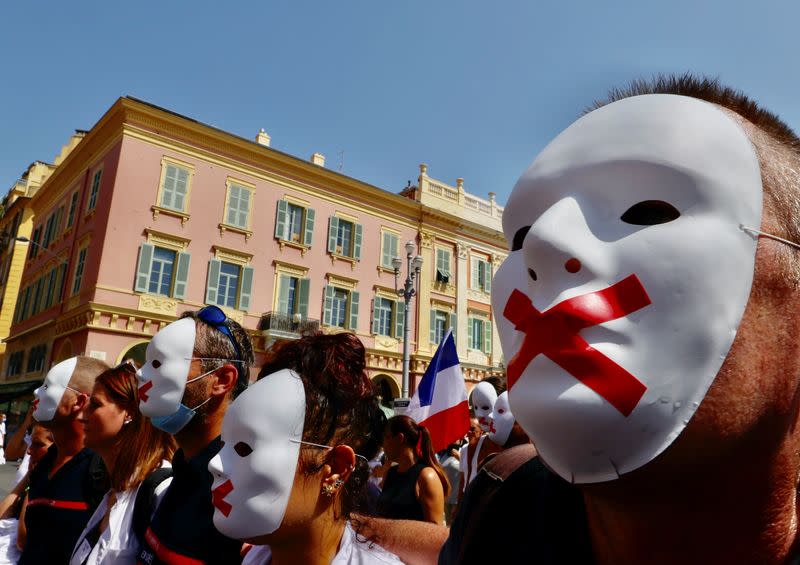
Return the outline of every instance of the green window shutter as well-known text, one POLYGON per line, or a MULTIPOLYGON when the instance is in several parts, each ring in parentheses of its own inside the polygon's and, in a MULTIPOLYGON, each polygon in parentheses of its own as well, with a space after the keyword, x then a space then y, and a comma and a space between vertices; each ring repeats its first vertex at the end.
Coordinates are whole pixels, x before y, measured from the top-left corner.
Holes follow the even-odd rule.
POLYGON ((430 320, 429 343, 435 343, 436 337, 436 310, 432 309, 430 312, 430 320))
POLYGON ((350 311, 349 324, 348 329, 349 329, 355 332, 357 329, 358 320, 359 304, 359 299, 360 293, 356 291, 350 291, 350 311))
POLYGON ((353 250, 353 258, 360 261, 361 255, 362 239, 362 235, 363 227, 361 224, 355 224, 355 236, 353 250))
POLYGON ((308 316, 308 309, 310 285, 310 279, 305 278, 298 280, 298 293, 297 291, 298 299, 297 310, 306 320, 308 316))
POLYGON ((379 328, 379 316, 377 315, 376 304, 378 300, 377 298, 372 300, 371 304, 372 316, 372 323, 371 334, 378 334, 379 328))
POLYGON ((484 321, 484 353, 491 354, 492 350, 492 322, 488 319, 484 321))
POLYGON ((333 296, 334 292, 334 287, 328 284, 325 288, 324 310, 323 313, 323 325, 331 325, 333 296))
POLYGON ((289 303, 289 287, 290 277, 286 275, 280 275, 279 278, 278 303, 278 312, 285 314, 287 314, 291 311, 289 303))
POLYGON ((235 226, 236 224, 239 208, 240 189, 238 185, 230 185, 227 206, 226 224, 235 226))
POLYGON ((67 268, 67 264, 62 264, 59 270, 56 286, 56 301, 61 302, 63 298, 63 290, 64 282, 66 275, 67 268))
POLYGON ((491 293, 492 269, 490 262, 485 262, 484 277, 485 275, 484 288, 485 293, 491 293))
POLYGON ((154 245, 147 243, 143 243, 140 247, 140 253, 134 290, 137 292, 147 292, 148 288, 154 250, 154 245))
POLYGON ((217 304, 217 293, 219 282, 219 278, 221 266, 221 261, 217 259, 213 259, 209 261, 207 286, 205 300, 205 304, 217 304))
POLYGON ((190 253, 186 252, 178 252, 176 258, 176 272, 173 290, 173 297, 177 299, 185 299, 188 283, 190 260, 190 253))
POLYGON ((453 313, 449 313, 449 328, 452 329, 452 334, 455 342, 457 335, 457 314, 453 313))
POLYGON ((237 225, 243 229, 249 228, 249 218, 251 206, 251 202, 252 191, 241 187, 240 192, 240 205, 237 225))
POLYGON ((475 289, 479 289, 479 261, 473 258, 470 260, 471 266, 471 288, 475 289))
POLYGON ((395 337, 400 340, 404 339, 404 303, 400 301, 394 301, 393 306, 393 311, 395 318, 395 337))
POLYGON ((185 207, 185 197, 187 192, 188 180, 188 173, 185 169, 177 168, 177 177, 175 182, 174 199, 174 208, 177 210, 184 211, 185 207))
POLYGON ((390 268, 393 255, 392 251, 390 247, 391 245, 392 235, 384 231, 382 239, 382 245, 381 266, 385 267, 390 268))
POLYGON ((276 219, 275 232, 274 237, 281 240, 285 240, 288 239, 286 232, 287 228, 287 219, 288 203, 284 200, 279 200, 277 204, 276 219))
POLYGON ((246 311, 250 309, 254 272, 254 268, 250 266, 244 266, 242 269, 242 278, 240 286, 238 309, 246 311))
POLYGON ((331 216, 329 221, 328 244, 327 251, 330 253, 336 253, 336 246, 338 227, 339 219, 335 216, 331 216))
POLYGON ((167 165, 162 188, 162 193, 160 206, 167 208, 175 208, 174 199, 176 185, 177 169, 174 165, 167 165))
POLYGON ((468 329, 467 338, 467 347, 471 349, 472 347, 473 349, 473 325, 474 321, 473 318, 468 318, 467 331, 468 329))
POLYGON ((304 237, 303 242, 306 246, 311 246, 313 237, 313 233, 315 218, 315 213, 314 209, 310 208, 306 208, 305 215, 304 237))

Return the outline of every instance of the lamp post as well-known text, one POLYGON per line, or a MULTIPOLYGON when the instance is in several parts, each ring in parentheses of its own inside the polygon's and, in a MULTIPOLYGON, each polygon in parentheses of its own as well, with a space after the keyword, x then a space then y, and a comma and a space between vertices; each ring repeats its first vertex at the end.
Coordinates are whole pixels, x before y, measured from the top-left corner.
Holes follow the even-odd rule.
POLYGON ((409 313, 411 300, 417 293, 415 286, 415 281, 418 283, 423 260, 419 255, 414 256, 416 248, 414 242, 409 241, 405 244, 406 258, 406 276, 402 287, 398 289, 398 280, 403 262, 401 258, 395 257, 392 261, 395 278, 395 290, 398 296, 402 298, 404 303, 403 318, 404 323, 402 385, 401 398, 395 400, 395 408, 407 408, 409 401, 409 366, 410 362, 409 347, 410 328, 409 319, 409 313))

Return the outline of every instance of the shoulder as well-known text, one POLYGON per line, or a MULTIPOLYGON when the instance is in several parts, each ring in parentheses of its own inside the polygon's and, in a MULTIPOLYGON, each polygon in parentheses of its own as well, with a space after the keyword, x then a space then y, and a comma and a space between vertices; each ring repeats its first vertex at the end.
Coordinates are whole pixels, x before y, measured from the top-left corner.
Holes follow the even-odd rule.
POLYGON ((441 489, 441 480, 433 467, 424 467, 420 472, 417 481, 417 483, 421 488, 429 490, 434 489, 438 486, 441 489))

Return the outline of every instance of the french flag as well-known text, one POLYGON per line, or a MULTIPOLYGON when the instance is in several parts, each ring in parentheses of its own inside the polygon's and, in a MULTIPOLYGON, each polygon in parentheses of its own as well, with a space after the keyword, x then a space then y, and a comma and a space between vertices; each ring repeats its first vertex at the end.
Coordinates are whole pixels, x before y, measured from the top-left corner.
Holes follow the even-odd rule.
POLYGON ((409 405, 407 415, 428 429, 431 436, 434 451, 438 452, 465 435, 470 427, 466 386, 462 374, 452 332, 448 330, 432 359, 409 405))

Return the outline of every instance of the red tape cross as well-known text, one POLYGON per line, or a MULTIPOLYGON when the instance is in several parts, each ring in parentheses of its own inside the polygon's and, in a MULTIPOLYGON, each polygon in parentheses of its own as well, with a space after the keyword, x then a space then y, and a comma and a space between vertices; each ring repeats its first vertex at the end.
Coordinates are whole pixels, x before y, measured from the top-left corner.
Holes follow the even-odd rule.
POLYGON ((518 290, 513 291, 502 314, 515 325, 516 329, 526 334, 521 348, 509 363, 507 368, 508 388, 512 387, 532 360, 541 353, 546 356, 606 400, 626 417, 633 411, 646 390, 646 386, 630 373, 587 343, 577 332, 583 329, 625 316, 652 303, 636 274, 632 274, 623 280, 607 288, 565 300, 543 312, 538 311, 527 296, 518 290))
POLYGON ((72 510, 88 510, 88 505, 86 502, 76 501, 66 501, 43 498, 38 498, 29 500, 28 507, 37 506, 46 506, 63 509, 72 510))

